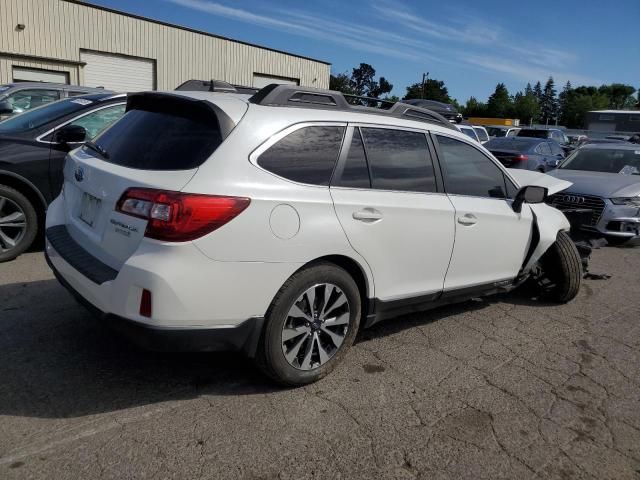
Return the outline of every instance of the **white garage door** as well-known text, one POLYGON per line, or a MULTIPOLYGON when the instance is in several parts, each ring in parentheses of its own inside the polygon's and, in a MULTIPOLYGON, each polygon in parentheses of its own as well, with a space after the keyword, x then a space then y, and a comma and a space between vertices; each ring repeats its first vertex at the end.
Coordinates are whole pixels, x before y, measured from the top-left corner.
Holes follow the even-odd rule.
POLYGON ((13 81, 16 82, 26 81, 37 82, 46 82, 68 84, 69 82, 69 74, 66 72, 41 70, 39 69, 34 69, 18 67, 13 67, 13 81))
POLYGON ((154 62, 148 59, 120 56, 94 52, 80 52, 81 61, 87 63, 83 68, 85 86, 94 87, 102 86, 106 89, 122 92, 129 92, 153 90, 155 83, 155 73, 154 62))
POLYGON ((282 84, 299 85, 299 80, 282 77, 275 76, 271 76, 267 75, 254 73, 253 78, 253 88, 262 88, 270 84, 282 84))

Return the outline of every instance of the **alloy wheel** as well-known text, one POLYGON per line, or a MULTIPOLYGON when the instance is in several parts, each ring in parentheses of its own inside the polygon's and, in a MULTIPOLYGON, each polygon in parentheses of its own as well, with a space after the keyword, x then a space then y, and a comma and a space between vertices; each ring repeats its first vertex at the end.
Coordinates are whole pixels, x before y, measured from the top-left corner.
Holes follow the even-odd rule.
POLYGON ((25 213, 19 205, 12 200, 8 198, 0 196, 0 253, 8 252, 17 246, 24 237, 27 231, 27 225, 25 213))
POLYGON ((292 366, 301 370, 312 370, 325 364, 335 355, 344 341, 349 328, 350 316, 350 306, 346 295, 338 286, 328 283, 321 283, 311 287, 301 294, 291 307, 283 326, 282 335, 282 349, 287 362, 292 366))

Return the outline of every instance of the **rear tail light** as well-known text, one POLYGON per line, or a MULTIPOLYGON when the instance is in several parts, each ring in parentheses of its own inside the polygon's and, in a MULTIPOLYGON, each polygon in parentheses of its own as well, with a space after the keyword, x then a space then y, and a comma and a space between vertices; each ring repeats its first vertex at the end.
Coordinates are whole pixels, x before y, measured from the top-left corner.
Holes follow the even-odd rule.
POLYGON ((116 205, 116 211, 136 217, 148 220, 145 236, 153 239, 176 242, 193 240, 209 233, 226 224, 247 208, 250 203, 250 198, 223 196, 205 195, 141 188, 131 188, 126 190, 116 205))
POLYGON ((515 162, 516 161, 528 161, 529 157, 527 155, 521 154, 514 157, 515 162))

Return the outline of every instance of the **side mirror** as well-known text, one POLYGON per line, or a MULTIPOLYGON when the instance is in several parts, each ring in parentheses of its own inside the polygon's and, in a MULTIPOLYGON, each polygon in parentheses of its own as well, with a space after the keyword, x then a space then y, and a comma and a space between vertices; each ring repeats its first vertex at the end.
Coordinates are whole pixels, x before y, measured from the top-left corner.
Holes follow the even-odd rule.
POLYGON ((2 100, 4 101, 0 101, 0 114, 12 114, 14 110, 12 104, 8 101, 10 100, 2 100))
POLYGON ((81 143, 86 140, 87 132, 85 128, 81 126, 77 125, 73 125, 69 124, 61 128, 55 133, 54 137, 54 141, 66 145, 72 143, 81 143))
POLYGON ((517 213, 521 212, 523 203, 536 204, 543 203, 547 196, 548 189, 544 187, 530 185, 522 188, 518 191, 512 205, 513 210, 517 213))

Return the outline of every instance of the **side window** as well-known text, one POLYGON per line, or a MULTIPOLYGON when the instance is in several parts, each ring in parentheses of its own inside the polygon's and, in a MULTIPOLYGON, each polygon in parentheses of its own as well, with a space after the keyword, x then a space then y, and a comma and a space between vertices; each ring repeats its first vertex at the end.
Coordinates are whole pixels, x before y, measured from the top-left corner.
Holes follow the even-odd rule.
POLYGON ((552 142, 550 143, 551 153, 554 155, 563 154, 563 151, 559 144, 555 143, 556 142, 552 142))
POLYGON ((340 149, 345 127, 339 126, 311 126, 298 129, 280 140, 260 155, 258 163, 261 167, 277 175, 293 181, 310 184, 328 186, 340 149))
POLYGON ((108 107, 95 111, 84 116, 71 123, 73 125, 78 125, 84 127, 87 132, 86 140, 91 140, 100 132, 109 126, 123 115, 125 110, 125 104, 108 107))
POLYGON ((20 113, 60 99, 60 91, 43 89, 24 89, 9 95, 7 99, 12 106, 15 113, 20 113))
POLYGON ((67 92, 67 96, 70 97, 80 96, 82 95, 86 95, 90 92, 77 91, 73 91, 71 90, 67 92))
POLYGON ((446 193, 481 197, 505 198, 505 177, 500 169, 490 159, 477 149, 463 142, 448 137, 437 135, 439 145, 442 155, 441 164, 444 171, 446 193))
POLYGON ((434 170, 427 143, 425 134, 417 132, 378 128, 361 128, 370 171, 372 188, 386 190, 421 192, 437 192, 434 170))
POLYGON ((348 154, 341 172, 338 172, 337 179, 335 176, 332 185, 344 187, 359 188, 370 188, 371 184, 369 174, 363 143, 359 128, 355 128, 348 154))

